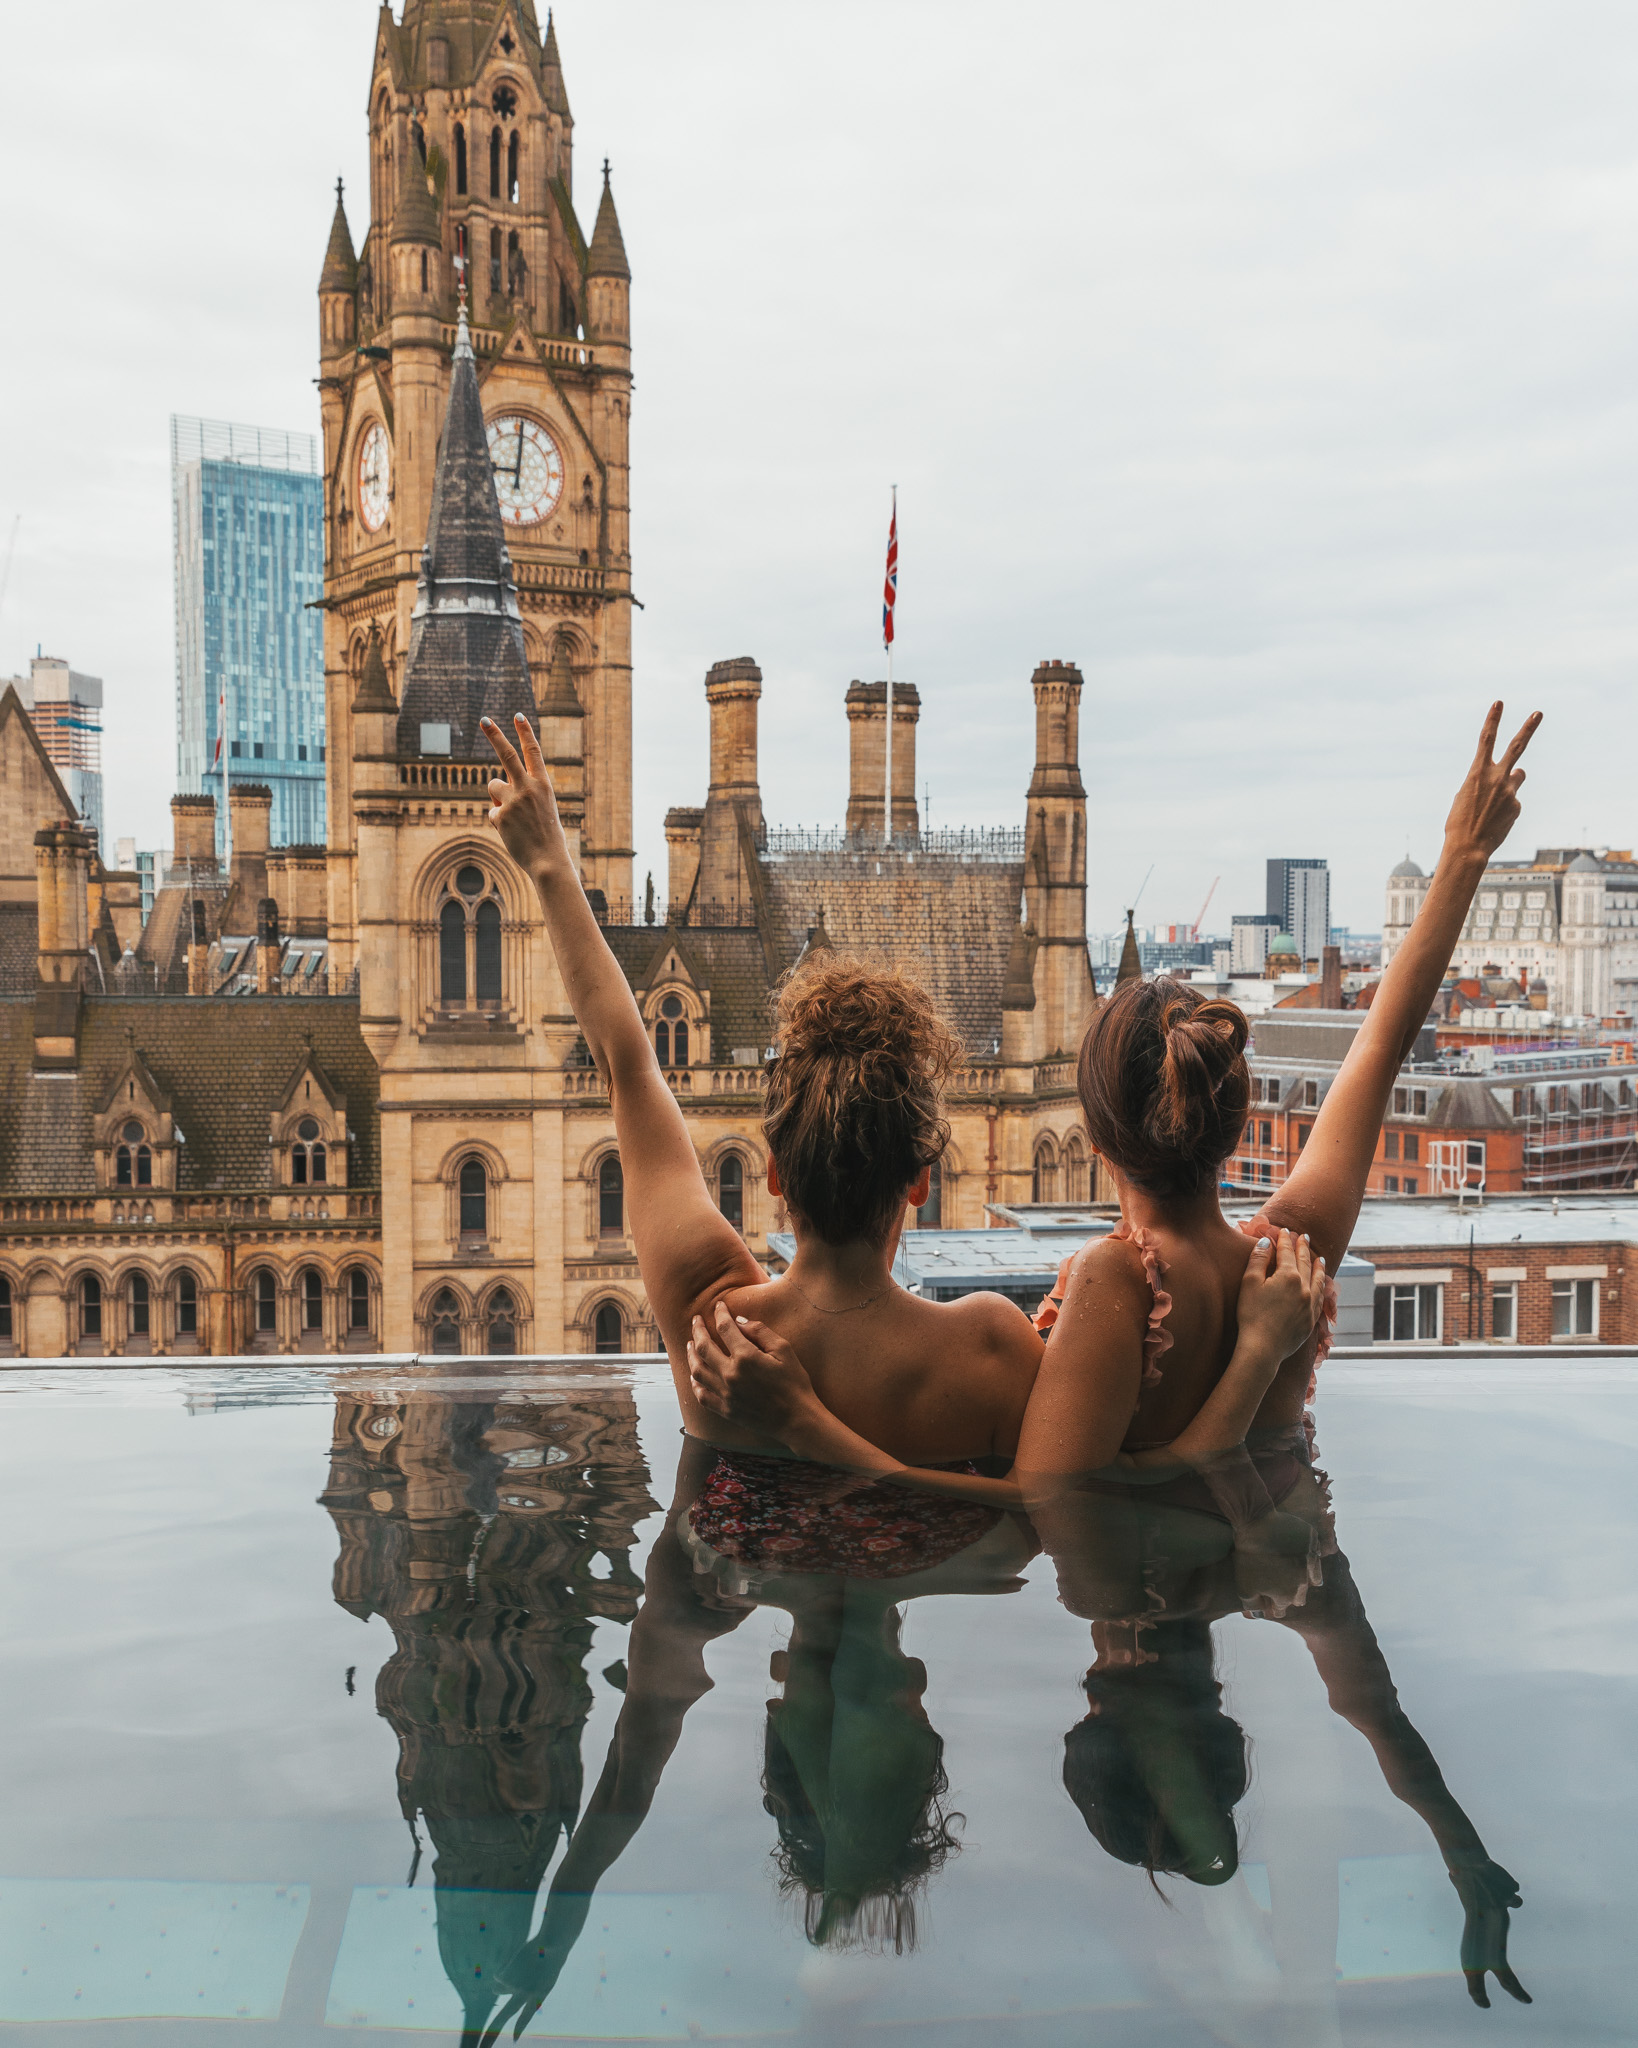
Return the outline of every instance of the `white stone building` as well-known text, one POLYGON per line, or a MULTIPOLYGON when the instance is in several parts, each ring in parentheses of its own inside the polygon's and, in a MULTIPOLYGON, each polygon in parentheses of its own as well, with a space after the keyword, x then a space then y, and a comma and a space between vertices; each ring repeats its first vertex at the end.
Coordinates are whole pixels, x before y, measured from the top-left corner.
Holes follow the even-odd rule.
MULTIPOLYGON (((1546 998, 1544 1008, 1567 1020, 1638 1016, 1638 866, 1628 851, 1565 848, 1539 850, 1532 862, 1497 862, 1486 870, 1450 964, 1455 975, 1517 977, 1523 993, 1546 998)), ((1431 879, 1409 858, 1394 869, 1387 883, 1382 946, 1383 967, 1391 960, 1424 903, 1431 879)))

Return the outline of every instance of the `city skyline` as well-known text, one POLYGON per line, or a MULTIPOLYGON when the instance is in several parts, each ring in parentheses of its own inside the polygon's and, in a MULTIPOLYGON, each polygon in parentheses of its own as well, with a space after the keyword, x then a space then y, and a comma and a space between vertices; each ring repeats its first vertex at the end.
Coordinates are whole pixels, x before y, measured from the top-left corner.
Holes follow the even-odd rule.
MULTIPOLYGON (((1007 20, 907 5, 884 28, 849 7, 764 21, 729 6, 686 24, 645 6, 616 15, 587 1, 559 15, 580 121, 616 159, 647 372, 633 427, 649 488, 633 509, 645 611, 636 618, 638 875, 665 872, 661 819, 705 759, 700 680, 713 659, 749 651, 765 669, 766 803, 777 822, 838 820, 846 793, 821 741, 835 690, 880 674, 877 598, 889 481, 901 482, 900 675, 919 684, 930 712, 921 770, 934 824, 999 822, 1029 759, 1017 685, 1060 642, 1086 670, 1092 927, 1112 931, 1152 859, 1147 914, 1186 922, 1220 871, 1219 909, 1255 906, 1270 842, 1314 846, 1332 865, 1337 923, 1376 929, 1382 876, 1405 852, 1431 866, 1444 807, 1489 694, 1548 709, 1525 827, 1544 843, 1631 842, 1619 771, 1637 630, 1625 563, 1638 417, 1627 402, 1638 291, 1625 258, 1638 197, 1626 112, 1638 33, 1613 9, 1571 50, 1539 22, 1454 7, 1430 31, 1403 9, 1324 30, 1256 9, 1234 35, 1203 9, 1182 41, 1141 22, 1026 7, 1007 20), (973 133, 944 110, 985 101, 987 75, 1014 83, 983 133, 994 163, 976 239, 999 237, 1019 289, 990 290, 961 253, 976 241, 950 197, 973 133), (706 207, 733 262, 707 278, 689 224, 706 207), (1059 98, 1094 77, 1095 119, 1059 120, 1059 98), (883 35, 881 78, 863 77, 849 54, 865 35, 883 35), (1615 728, 1592 759, 1570 736, 1590 718, 1615 728), (1063 60, 1023 86, 1043 35, 1063 60), (1008 349, 1033 365, 1023 383, 993 374, 1008 349), (1469 221, 1507 218, 1506 248, 1469 221), (1349 763, 1343 819, 1328 776, 1349 763)), ((82 147, 63 169, 55 211, 24 222, 24 263, 48 300, 75 295, 86 234, 122 322, 113 362, 71 328, 48 352, 28 320, 7 332, 7 368, 36 401, 8 422, 1 530, 23 515, 0 627, 0 670, 46 643, 109 680, 107 832, 162 845, 173 758, 165 424, 171 410, 309 426, 313 287, 337 168, 362 185, 355 79, 371 33, 365 8, 250 15, 232 52, 177 9, 166 46, 97 0, 82 147), (277 183, 231 144, 287 106, 277 183), (162 116, 135 122, 129 64, 149 65, 162 116), (235 249, 223 222, 253 215, 265 231, 235 249), (73 462, 61 455, 64 409, 79 422, 73 462), (174 260, 179 230, 210 261, 174 260), (104 516, 80 518, 88 482, 104 516)), ((30 100, 2 147, 26 160, 45 146, 44 100, 30 100)), ((48 64, 44 22, 20 26, 19 65, 48 64)))

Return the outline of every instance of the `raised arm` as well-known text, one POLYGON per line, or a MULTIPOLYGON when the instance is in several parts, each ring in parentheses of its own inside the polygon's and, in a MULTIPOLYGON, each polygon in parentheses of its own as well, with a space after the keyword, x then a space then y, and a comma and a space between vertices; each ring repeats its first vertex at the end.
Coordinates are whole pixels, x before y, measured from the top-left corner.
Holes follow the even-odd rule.
POLYGON ((591 910, 565 838, 549 776, 533 728, 518 714, 515 746, 492 720, 483 725, 504 772, 490 781, 491 820, 508 851, 533 882, 571 1006, 597 1066, 608 1084, 625 1182, 625 1196, 643 1280, 675 1366, 686 1420, 696 1421, 682 1363, 690 1313, 697 1304, 728 1288, 760 1282, 765 1276, 745 1244, 710 1199, 681 1111, 665 1081, 629 986, 591 910))
POLYGON ((1485 720, 1476 755, 1448 815, 1442 852, 1423 907, 1381 979, 1374 1000, 1321 1109, 1295 1170, 1264 1211, 1287 1228, 1307 1232, 1334 1269, 1347 1247, 1363 1196, 1391 1088, 1431 1010, 1484 870, 1520 814, 1518 791, 1525 778, 1517 763, 1542 719, 1536 712, 1522 726, 1498 763, 1494 751, 1503 706, 1497 701, 1485 720))

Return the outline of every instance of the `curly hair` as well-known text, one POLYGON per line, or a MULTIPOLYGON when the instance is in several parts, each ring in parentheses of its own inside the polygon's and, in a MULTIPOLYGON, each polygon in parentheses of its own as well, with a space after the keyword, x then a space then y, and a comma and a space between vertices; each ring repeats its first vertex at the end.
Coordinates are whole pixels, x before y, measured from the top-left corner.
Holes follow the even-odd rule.
POLYGON ((1250 1027, 1238 1006, 1176 981, 1123 982, 1094 1015, 1082 1041, 1076 1082, 1092 1145, 1141 1188, 1160 1196, 1189 1197, 1211 1186, 1240 1141, 1250 1106, 1250 1076, 1245 1054, 1250 1027))
POLYGON ((763 1778, 764 1810, 777 1822, 779 1843, 772 1853, 781 1897, 801 1897, 805 1937, 811 1945, 839 1950, 914 1952, 918 1940, 917 1899, 952 1854, 959 1853, 965 1816, 944 1807, 950 1784, 943 1765, 943 1739, 932 1733, 925 1781, 918 1789, 917 1810, 903 1835, 886 1843, 869 1881, 842 1887, 827 1879, 828 1843, 825 1822, 815 1809, 770 1710, 766 1722, 763 1778))
POLYGON ((883 1240, 903 1210, 906 1192, 947 1147, 950 1129, 940 1114, 941 1089, 962 1048, 921 986, 897 969, 875 969, 847 956, 827 953, 788 975, 775 996, 778 1055, 771 1068, 763 1127, 787 1206, 793 1215, 829 1245, 883 1240))

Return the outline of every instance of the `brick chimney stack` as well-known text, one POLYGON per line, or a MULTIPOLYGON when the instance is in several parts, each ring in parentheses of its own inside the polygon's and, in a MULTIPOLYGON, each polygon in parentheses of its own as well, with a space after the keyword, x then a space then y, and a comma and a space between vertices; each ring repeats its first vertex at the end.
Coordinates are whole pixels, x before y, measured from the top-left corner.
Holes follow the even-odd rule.
POLYGON ((190 865, 196 874, 215 873, 218 866, 216 847, 216 799, 209 795, 179 795, 172 798, 170 806, 173 820, 173 866, 190 865))
POLYGON ((715 663, 708 673, 705 686, 710 718, 710 781, 701 832, 697 899, 706 914, 731 923, 754 921, 755 844, 764 828, 758 774, 758 709, 763 676, 755 660, 745 657, 715 663))
POLYGON ((264 784, 246 783, 229 787, 231 857, 229 898, 223 914, 223 930, 235 933, 254 930, 261 902, 269 894, 267 862, 270 845, 271 789, 264 784))
MULTIPOLYGON (((845 695, 850 745, 850 790, 845 822, 847 833, 879 844, 883 818, 886 768, 886 682, 867 683, 855 680, 845 695)), ((919 721, 920 695, 915 684, 894 681, 893 756, 893 834, 895 842, 919 841, 919 813, 916 800, 916 729, 919 721)))
POLYGON ((35 834, 38 929, 38 977, 35 1014, 35 1063, 39 1069, 71 1069, 77 1064, 77 1036, 85 962, 90 939, 88 890, 96 842, 93 834, 76 823, 60 822, 35 834))

